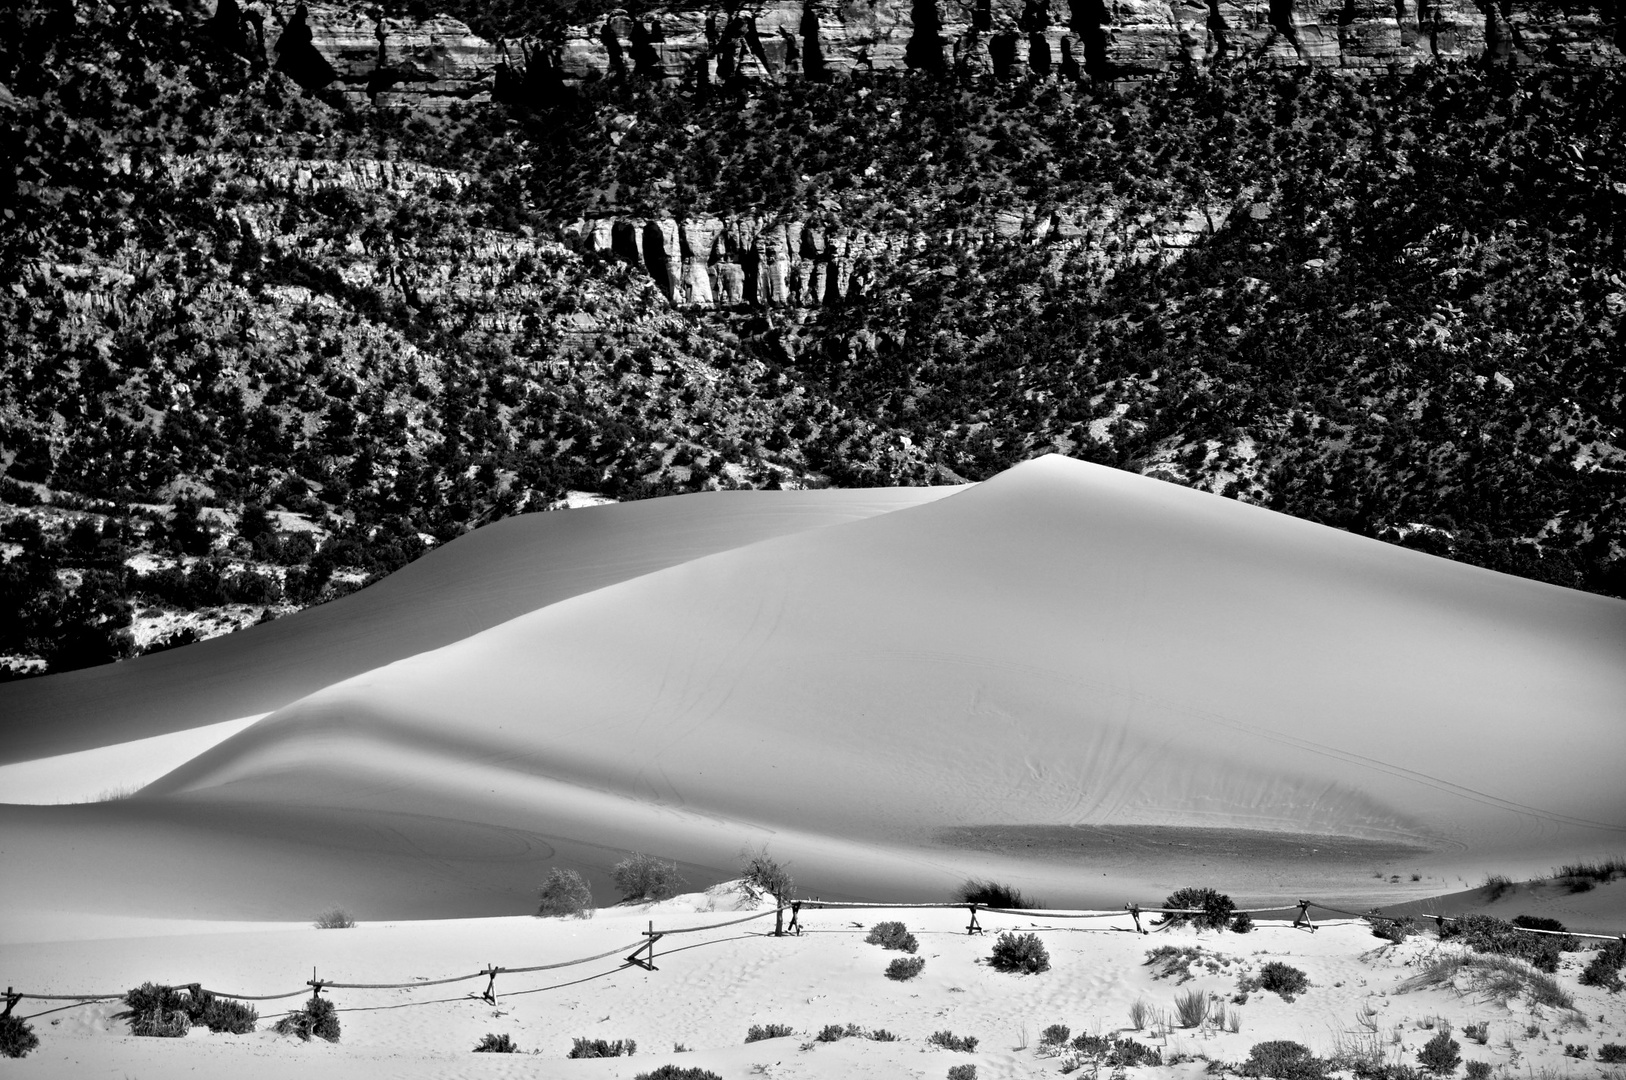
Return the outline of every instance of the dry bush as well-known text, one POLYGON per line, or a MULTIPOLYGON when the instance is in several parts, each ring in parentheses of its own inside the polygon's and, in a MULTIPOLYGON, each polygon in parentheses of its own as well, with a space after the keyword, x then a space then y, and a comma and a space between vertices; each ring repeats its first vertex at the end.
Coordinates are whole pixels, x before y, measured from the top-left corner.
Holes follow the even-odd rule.
POLYGON ((740 868, 743 879, 758 892, 772 897, 780 904, 788 903, 795 897, 795 883, 785 865, 769 855, 766 846, 754 849, 749 849, 742 854, 740 868))
POLYGON ((636 1041, 631 1039, 610 1041, 602 1039, 591 1039, 576 1036, 573 1042, 573 1046, 566 1056, 570 1059, 584 1059, 634 1056, 636 1048, 636 1041))
POLYGON ((903 951, 913 953, 917 951, 918 942, 901 921, 882 921, 872 927, 865 939, 865 943, 881 945, 885 949, 903 951))
POLYGON ((500 1035, 488 1032, 474 1048, 472 1052, 513 1054, 519 1052, 518 1047, 506 1032, 500 1035))
POLYGON ((976 1080, 977 1074, 977 1068, 975 1064, 962 1064, 950 1067, 947 1073, 947 1080, 976 1080))
POLYGON ((918 975, 924 967, 925 960, 919 956, 898 957, 890 962, 885 971, 886 977, 897 981, 907 981, 918 975))
POLYGON ((791 1036, 794 1032, 790 1025, 776 1024, 768 1024, 766 1025, 752 1025, 749 1029, 745 1040, 747 1044, 754 1042, 791 1036))
POLYGON ((723 1080, 717 1073, 698 1067, 683 1067, 668 1063, 648 1072, 636 1074, 633 1080, 723 1080))
POLYGON ((1270 961, 1261 967, 1258 977, 1258 985, 1264 990, 1276 993, 1288 1002, 1293 1001, 1296 995, 1309 987, 1309 980, 1304 972, 1292 966, 1279 961, 1270 961))
POLYGON ((336 1044, 340 1039, 340 1025, 334 1005, 327 999, 313 996, 301 1010, 291 1011, 273 1025, 273 1030, 282 1035, 296 1035, 303 1041, 309 1041, 313 1036, 336 1044))
POLYGON ((574 870, 554 868, 550 873, 538 893, 539 898, 538 917, 560 917, 591 918, 594 913, 593 902, 590 888, 580 873, 574 870))
POLYGON ((954 1035, 951 1031, 943 1030, 934 1033, 928 1037, 928 1042, 932 1045, 956 1052, 974 1052, 979 1040, 975 1037, 967 1036, 963 1037, 954 1035))
POLYGON ((621 891, 623 902, 664 900, 676 894, 679 888, 688 883, 680 875, 676 862, 665 863, 649 855, 635 852, 612 868, 611 877, 617 889, 621 891))
POLYGON ((1290 1040, 1273 1040, 1254 1045, 1242 1067, 1243 1075, 1255 1077, 1271 1077, 1277 1080, 1321 1080, 1325 1077, 1328 1063, 1317 1057, 1306 1046, 1290 1040))
POLYGON ((1476 952, 1521 958, 1542 971, 1552 973, 1556 971, 1560 952, 1579 949, 1579 942, 1573 937, 1559 937, 1521 932, 1513 923, 1486 915, 1470 913, 1444 924, 1440 933, 1441 940, 1457 940, 1476 952))
POLYGON ((1039 899, 1027 897, 1018 888, 995 881, 971 878, 958 888, 955 895, 960 902, 990 908, 1022 910, 1039 908, 1043 906, 1039 899))
POLYGON ((1235 906, 1230 897, 1211 888, 1188 887, 1178 890, 1167 897, 1165 907, 1176 909, 1197 909, 1201 913, 1196 915, 1176 914, 1165 914, 1161 923, 1173 927, 1191 924, 1201 929, 1223 930, 1232 919, 1235 906))
POLYGON ((319 914, 314 923, 316 929, 343 929, 354 928, 356 923, 353 917, 344 909, 335 907, 319 914))
POLYGON ((8 1013, 0 1017, 0 1056, 11 1058, 21 1058, 38 1047, 39 1041, 30 1024, 20 1018, 8 1013))
POLYGON ((1584 985, 1601 987, 1615 993, 1622 989, 1621 970, 1626 964, 1626 942, 1617 939, 1607 943, 1595 953, 1580 975, 1580 982, 1584 985))
POLYGON ((1003 931, 996 940, 989 964, 998 971, 1032 974, 1041 973, 1050 969, 1049 953, 1038 935, 1033 933, 1015 934, 1003 931))

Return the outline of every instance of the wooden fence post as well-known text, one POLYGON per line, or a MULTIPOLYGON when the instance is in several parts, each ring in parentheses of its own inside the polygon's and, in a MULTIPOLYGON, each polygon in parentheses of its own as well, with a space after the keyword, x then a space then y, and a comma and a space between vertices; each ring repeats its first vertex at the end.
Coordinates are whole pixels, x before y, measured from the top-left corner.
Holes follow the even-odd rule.
POLYGON ((1141 923, 1140 916, 1140 909, 1138 904, 1133 902, 1125 905, 1125 909, 1131 914, 1137 932, 1143 935, 1147 933, 1141 923))
POLYGON ((967 935, 977 934, 978 935, 984 934, 984 930, 978 922, 977 917, 978 905, 975 903, 967 905, 970 912, 970 921, 967 928, 967 935))
POLYGON ((1309 901, 1300 899, 1298 903, 1298 911, 1292 925, 1296 928, 1301 926, 1308 927, 1313 933, 1317 928, 1311 920, 1308 914, 1309 901))
POLYGON ((646 933, 647 941, 626 958, 628 962, 649 971, 658 970, 653 962, 655 956, 654 945, 663 935, 654 931, 652 921, 649 921, 649 928, 646 933), (647 950, 647 959, 639 957, 647 950))
POLYGON ((496 975, 503 969, 489 964, 483 973, 490 975, 487 988, 481 995, 484 1000, 495 1006, 497 1002, 494 988, 496 975))

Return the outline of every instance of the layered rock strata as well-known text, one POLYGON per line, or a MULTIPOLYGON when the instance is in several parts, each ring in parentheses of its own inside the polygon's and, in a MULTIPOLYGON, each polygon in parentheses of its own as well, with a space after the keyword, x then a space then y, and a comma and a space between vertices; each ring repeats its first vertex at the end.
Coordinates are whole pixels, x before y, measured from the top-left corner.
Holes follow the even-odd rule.
POLYGON ((674 306, 693 308, 817 307, 861 298, 880 271, 938 244, 970 256, 989 243, 1057 244, 1057 256, 1080 260, 1107 274, 1120 264, 1176 257, 1226 221, 1230 206, 1196 207, 1174 218, 1123 217, 1109 207, 1047 211, 1012 209, 996 213, 987 229, 932 237, 920 232, 879 233, 821 220, 796 220, 701 216, 688 219, 608 217, 577 221, 566 228, 566 239, 582 252, 608 254, 642 268, 674 306))

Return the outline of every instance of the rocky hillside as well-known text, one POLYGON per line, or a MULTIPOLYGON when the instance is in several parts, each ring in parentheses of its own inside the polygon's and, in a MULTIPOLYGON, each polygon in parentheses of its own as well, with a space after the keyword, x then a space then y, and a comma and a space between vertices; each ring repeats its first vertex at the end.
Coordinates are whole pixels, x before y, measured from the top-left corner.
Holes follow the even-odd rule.
MULTIPOLYGON (((766 8, 750 27, 720 26, 715 56, 738 55, 709 81, 638 69, 653 50, 681 45, 677 22, 579 9, 538 22, 535 9, 466 3, 407 11, 222 5, 212 12, 85 0, 0 11, 3 221, 0 237, 0 655, 11 672, 66 669, 202 637, 337 595, 492 517, 578 502, 727 486, 916 483, 983 477, 1029 455, 1059 450, 1477 563, 1580 588, 1625 593, 1626 171, 1623 75, 1605 64, 1529 65, 1532 29, 1481 64, 1354 80, 1329 65, 1228 65, 1130 81, 945 65, 887 70, 877 53, 839 80, 801 71, 769 70, 766 8), (570 75, 578 27, 610 27, 590 40, 632 66, 570 75)), ((1576 7, 1564 26, 1595 29, 1585 58, 1608 57, 1607 25, 1576 7)), ((819 56, 843 49, 819 12, 819 56)))

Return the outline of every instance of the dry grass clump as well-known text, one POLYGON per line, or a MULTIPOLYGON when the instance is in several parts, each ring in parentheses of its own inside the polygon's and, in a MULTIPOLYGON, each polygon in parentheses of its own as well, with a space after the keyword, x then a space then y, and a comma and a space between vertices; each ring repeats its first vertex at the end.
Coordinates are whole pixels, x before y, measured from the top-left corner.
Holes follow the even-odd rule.
POLYGON ((554 868, 537 893, 539 897, 538 917, 558 917, 591 918, 594 913, 591 889, 578 871, 554 868))
POLYGON ((1493 902, 1499 899, 1514 888, 1513 882, 1505 875, 1499 874, 1488 874, 1480 886, 1487 894, 1489 900, 1493 902))
POLYGON ((930 1044, 947 1050, 959 1052, 974 1052, 979 1041, 977 1037, 971 1036, 957 1036, 947 1029, 933 1033, 927 1040, 930 1044))
POLYGON ((1399 988, 1403 991, 1430 988, 1457 988, 1460 980, 1468 991, 1480 993, 1502 1004, 1521 995, 1532 1003, 1573 1011, 1575 1001, 1550 977, 1543 974, 1527 963, 1514 957, 1478 954, 1438 956, 1426 962, 1420 971, 1402 982, 1399 988))
POLYGON ((497 1053, 510 1054, 519 1052, 518 1047, 506 1032, 500 1035, 488 1032, 474 1048, 472 1052, 497 1053))
POLYGON ((567 1055, 567 1059, 584 1059, 634 1056, 636 1049, 636 1041, 631 1039, 610 1041, 602 1039, 590 1039, 577 1036, 573 1041, 573 1046, 567 1055))
POLYGON ((1616 856, 1595 862, 1578 862, 1564 865, 1554 870, 1554 878, 1564 885, 1573 893, 1588 891, 1600 883, 1606 883, 1618 876, 1626 876, 1626 856, 1616 856))
POLYGON ((768 1024, 766 1025, 752 1025, 748 1030, 745 1040, 747 1044, 764 1040, 787 1037, 795 1033, 789 1025, 779 1024, 768 1024))
POLYGON ((356 924, 355 920, 347 911, 342 908, 335 907, 319 914, 314 923, 316 929, 343 929, 354 928, 356 924))

